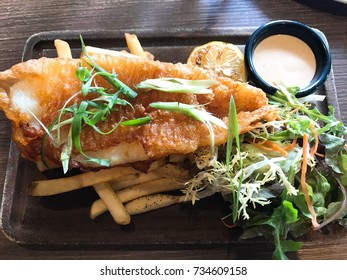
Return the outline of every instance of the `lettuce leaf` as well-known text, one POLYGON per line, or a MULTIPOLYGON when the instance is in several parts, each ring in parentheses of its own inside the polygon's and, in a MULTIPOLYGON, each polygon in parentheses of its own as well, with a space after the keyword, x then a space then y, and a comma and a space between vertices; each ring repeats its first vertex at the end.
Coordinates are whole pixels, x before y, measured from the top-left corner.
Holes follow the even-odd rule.
POLYGON ((301 243, 296 241, 291 240, 287 240, 287 234, 290 229, 289 225, 293 224, 299 220, 298 210, 294 206, 290 201, 284 199, 278 207, 274 208, 271 216, 261 219, 255 217, 252 221, 248 221, 245 225, 245 231, 240 238, 246 239, 247 238, 252 238, 258 236, 263 236, 268 239, 272 239, 275 246, 275 249, 272 256, 273 259, 282 260, 288 259, 285 253, 287 252, 300 250, 301 246, 301 243))
POLYGON ((332 168, 336 173, 340 173, 341 174, 342 172, 338 164, 338 157, 339 155, 342 151, 344 147, 345 141, 344 139, 330 134, 324 133, 323 133, 318 137, 321 142, 325 147, 325 160, 326 164, 332 168))

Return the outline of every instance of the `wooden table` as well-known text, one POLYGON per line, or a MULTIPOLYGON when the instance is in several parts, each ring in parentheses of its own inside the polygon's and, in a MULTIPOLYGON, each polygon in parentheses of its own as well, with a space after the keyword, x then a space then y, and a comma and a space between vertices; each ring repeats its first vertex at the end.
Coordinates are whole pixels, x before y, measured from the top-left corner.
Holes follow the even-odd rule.
MULTIPOLYGON (((184 29, 234 27, 256 27, 268 21, 279 19, 290 19, 300 21, 319 29, 325 33, 331 46, 333 66, 337 91, 341 109, 343 122, 347 125, 347 18, 343 9, 336 9, 332 12, 325 12, 297 1, 283 0, 204 0, 180 1, 174 0, 160 1, 144 0, 110 1, 102 0, 98 1, 36 0, 29 1, 11 0, 2 0, 0 4, 0 71, 7 69, 12 65, 21 61, 21 56, 26 39, 34 33, 45 31, 60 30, 101 30, 120 29, 125 31, 131 29, 184 29)), ((0 232, 0 259, 67 259, 71 258, 84 259, 217 259, 253 258, 251 254, 244 252, 240 248, 236 250, 216 248, 183 250, 145 250, 141 251, 129 250, 118 251, 104 250, 38 250, 25 248, 10 241, 0 232)), ((305 246, 292 258, 307 259, 347 259, 347 235, 344 230, 341 234, 341 240, 328 242, 319 242, 322 237, 317 233, 317 242, 305 246)), ((0 193, 2 193, 10 141, 10 124, 1 112, 0 114, 0 193)), ((262 254, 258 254, 256 258, 269 258, 269 251, 262 254)))

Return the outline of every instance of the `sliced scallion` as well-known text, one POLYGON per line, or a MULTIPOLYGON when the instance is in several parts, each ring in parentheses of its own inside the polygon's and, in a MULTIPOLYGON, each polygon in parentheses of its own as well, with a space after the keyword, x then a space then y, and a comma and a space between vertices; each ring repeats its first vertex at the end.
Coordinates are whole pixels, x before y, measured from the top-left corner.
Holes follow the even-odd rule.
POLYGON ((243 161, 241 155, 241 147, 239 135, 238 123, 237 116, 236 107, 233 96, 231 96, 229 105, 228 120, 228 136, 227 140, 226 163, 226 168, 229 177, 230 175, 230 162, 233 140, 235 140, 236 147, 238 155, 241 174, 239 181, 239 185, 237 186, 233 182, 233 180, 230 180, 231 187, 233 190, 233 213, 232 211, 234 224, 238 220, 239 205, 239 201, 240 191, 243 180, 244 173, 243 166, 243 161))
POLYGON ((165 92, 178 93, 201 94, 212 94, 212 90, 209 88, 216 82, 212 80, 191 80, 175 78, 158 78, 156 79, 148 79, 137 84, 136 87, 138 89, 152 90, 156 90, 165 92))

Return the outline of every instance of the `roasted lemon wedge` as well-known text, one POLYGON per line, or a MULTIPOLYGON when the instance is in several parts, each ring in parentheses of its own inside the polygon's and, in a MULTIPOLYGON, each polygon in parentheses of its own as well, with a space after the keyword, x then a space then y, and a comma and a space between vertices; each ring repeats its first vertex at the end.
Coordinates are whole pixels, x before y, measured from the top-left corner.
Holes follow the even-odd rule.
POLYGON ((219 76, 226 77, 230 78, 237 81, 245 82, 246 80, 245 70, 244 63, 244 57, 241 51, 237 46, 230 43, 223 42, 219 41, 213 41, 197 47, 191 52, 186 64, 195 65, 206 69, 215 71, 219 76))

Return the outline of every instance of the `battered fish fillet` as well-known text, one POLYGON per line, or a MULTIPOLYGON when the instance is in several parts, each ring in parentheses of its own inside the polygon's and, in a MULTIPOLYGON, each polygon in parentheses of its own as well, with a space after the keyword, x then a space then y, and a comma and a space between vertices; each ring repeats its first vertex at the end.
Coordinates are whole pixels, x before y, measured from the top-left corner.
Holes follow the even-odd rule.
MULTIPOLYGON (((106 131, 113 127, 122 116, 128 119, 151 116, 151 123, 136 127, 121 126, 109 135, 101 135, 89 126, 83 127, 81 134, 82 149, 89 156, 99 158, 108 159, 111 166, 116 165, 159 158, 174 154, 186 154, 196 151, 199 147, 210 146, 209 131, 204 124, 189 117, 176 113, 150 108, 149 103, 158 101, 177 102, 202 105, 201 109, 209 112, 221 119, 226 123, 230 96, 233 95, 236 103, 240 133, 244 133, 251 129, 261 121, 273 120, 276 116, 276 109, 268 105, 266 95, 259 89, 244 83, 235 82, 227 78, 219 78, 215 73, 204 70, 200 68, 178 63, 174 64, 135 58, 97 54, 92 57, 101 67, 110 72, 115 71, 121 81, 136 91, 139 95, 131 102, 135 110, 123 105, 118 111, 113 111, 107 120, 99 125, 100 130, 106 131), (134 87, 138 82, 161 77, 173 77, 193 80, 212 79, 217 82, 212 86, 213 94, 198 95, 158 92, 160 91, 141 92, 134 87)), ((10 69, 0 73, 0 107, 12 123, 12 138, 16 143, 23 157, 33 161, 40 165, 41 159, 41 147, 45 131, 42 125, 49 127, 56 118, 67 100, 75 93, 81 90, 81 81, 76 78, 75 72, 81 61, 80 59, 42 58, 35 60, 31 60, 15 65, 10 69)), ((60 166, 60 155, 63 144, 54 145, 47 136, 44 149, 46 162, 52 167, 60 166)), ((95 163, 89 162, 74 149, 70 161, 70 167, 95 167, 95 163)), ((225 128, 213 126, 215 134, 215 145, 225 144, 227 137, 227 132, 225 128)), ((79 95, 71 103, 77 103, 84 99, 93 97, 79 95)), ((98 86, 112 87, 102 79, 98 79, 98 86)))

